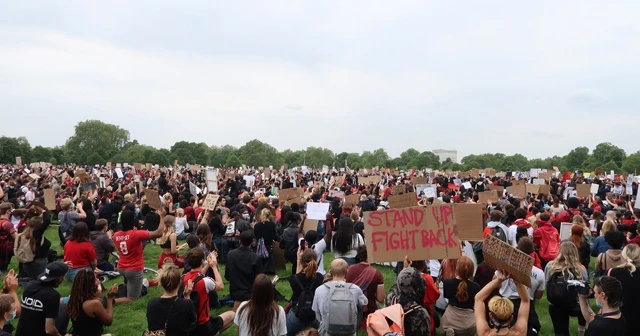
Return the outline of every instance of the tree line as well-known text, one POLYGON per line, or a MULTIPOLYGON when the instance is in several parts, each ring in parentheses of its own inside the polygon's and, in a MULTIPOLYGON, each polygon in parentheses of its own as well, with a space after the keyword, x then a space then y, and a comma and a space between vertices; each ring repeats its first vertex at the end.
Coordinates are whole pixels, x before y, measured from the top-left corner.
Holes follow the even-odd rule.
POLYGON ((81 121, 76 125, 74 134, 61 146, 50 147, 36 146, 32 148, 25 137, 0 137, 0 162, 14 164, 16 157, 21 157, 23 163, 39 162, 88 164, 123 163, 151 163, 167 166, 177 160, 181 163, 192 163, 217 167, 237 167, 243 164, 250 166, 270 166, 279 167, 286 163, 291 167, 304 165, 319 168, 323 165, 341 167, 347 162, 350 168, 397 167, 401 169, 423 168, 462 170, 493 168, 499 171, 525 171, 531 168, 551 168, 556 166, 563 171, 594 171, 597 167, 608 171, 634 173, 640 169, 640 151, 627 155, 624 150, 610 143, 600 143, 592 150, 586 147, 577 147, 562 157, 558 156, 529 159, 521 154, 507 155, 500 153, 473 154, 463 157, 460 163, 455 163, 448 159, 441 163, 438 156, 430 151, 420 151, 413 148, 408 149, 395 158, 390 157, 384 148, 358 153, 337 152, 321 147, 309 147, 303 150, 287 150, 279 151, 271 145, 255 139, 238 148, 228 145, 209 145, 203 142, 198 143, 183 141, 176 142, 170 149, 158 148, 141 144, 136 140, 131 140, 129 131, 115 125, 96 120, 81 121))

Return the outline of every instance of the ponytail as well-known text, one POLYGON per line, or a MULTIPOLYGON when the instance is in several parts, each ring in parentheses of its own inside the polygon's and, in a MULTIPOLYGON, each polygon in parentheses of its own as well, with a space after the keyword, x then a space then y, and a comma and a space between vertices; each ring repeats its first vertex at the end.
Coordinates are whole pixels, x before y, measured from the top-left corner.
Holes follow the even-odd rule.
POLYGON ((314 259, 307 263, 303 270, 304 273, 306 278, 308 279, 312 279, 317 271, 318 267, 317 261, 314 259))
POLYGON ((459 302, 464 302, 468 300, 467 281, 468 280, 461 280, 457 288, 456 297, 459 302))
POLYGON ((307 248, 302 254, 300 262, 303 268, 302 272, 305 276, 305 278, 309 279, 313 278, 314 274, 316 273, 318 268, 318 264, 316 259, 317 255, 313 249, 307 248))

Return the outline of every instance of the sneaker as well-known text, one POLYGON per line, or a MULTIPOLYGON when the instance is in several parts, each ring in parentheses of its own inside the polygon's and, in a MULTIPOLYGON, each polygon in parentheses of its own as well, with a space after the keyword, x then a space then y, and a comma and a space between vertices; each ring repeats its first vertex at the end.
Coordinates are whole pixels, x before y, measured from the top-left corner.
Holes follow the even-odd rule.
POLYGON ((143 280, 143 286, 147 288, 149 288, 149 280, 145 278, 143 280))
POLYGON ((444 336, 455 336, 455 332, 453 329, 449 328, 446 328, 448 329, 444 329, 444 336))

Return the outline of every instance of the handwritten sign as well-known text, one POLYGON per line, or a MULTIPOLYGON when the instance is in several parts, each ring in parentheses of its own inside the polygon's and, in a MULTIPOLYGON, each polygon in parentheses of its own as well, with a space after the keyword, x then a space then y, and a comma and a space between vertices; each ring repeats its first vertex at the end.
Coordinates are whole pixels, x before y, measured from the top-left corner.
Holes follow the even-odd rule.
POLYGON ((366 242, 368 252, 369 262, 390 262, 404 259, 405 255, 411 260, 444 259, 455 259, 461 256, 453 207, 449 204, 425 207, 416 207, 378 211, 364 212, 364 220, 366 233, 368 238, 366 242))
POLYGON ((487 187, 488 190, 496 190, 500 196, 501 195, 502 195, 505 188, 502 186, 498 185, 488 184, 487 187))
POLYGON ((146 189, 144 193, 149 207, 155 210, 160 210, 162 207, 162 203, 161 203, 159 195, 157 191, 152 189, 146 189))
POLYGON ((359 177, 358 179, 358 183, 360 184, 367 185, 367 186, 371 184, 378 184, 381 180, 382 177, 378 175, 374 175, 376 176, 363 177, 359 177))
POLYGON ((539 189, 540 185, 534 184, 526 184, 525 187, 527 193, 533 194, 537 194, 539 193, 539 189))
POLYGON ((524 183, 520 184, 514 184, 512 187, 511 191, 514 197, 523 198, 526 196, 526 188, 524 183))
POLYGON ((399 184, 401 185, 396 185, 392 186, 392 190, 391 194, 393 195, 397 195, 402 194, 406 192, 406 188, 404 184, 399 184))
POLYGON ((417 177, 413 177, 411 181, 414 186, 426 184, 428 183, 428 179, 425 177, 419 176, 415 176, 417 177))
POLYGON ((345 207, 350 206, 355 206, 359 204, 360 199, 361 195, 359 194, 350 194, 352 195, 348 195, 345 197, 345 201, 344 203, 345 207))
POLYGON ((551 185, 545 184, 543 185, 539 185, 538 192, 540 194, 550 194, 551 191, 550 186, 551 185))
POLYGON ((497 191, 495 190, 488 190, 490 191, 486 191, 478 193, 479 199, 479 203, 482 204, 486 204, 491 203, 498 202, 500 196, 499 196, 497 191))
POLYGON ((279 200, 283 202, 288 202, 286 201, 297 203, 295 202, 300 202, 302 197, 304 197, 304 189, 300 187, 296 188, 292 188, 284 189, 279 190, 279 200))
POLYGON ((585 198, 590 196, 591 184, 576 184, 576 189, 578 198, 579 197, 585 197, 585 198))
POLYGON ((531 273, 534 262, 533 257, 522 252, 510 245, 491 235, 487 235, 483 244, 483 252, 484 260, 491 266, 499 270, 505 270, 510 274, 512 278, 528 287, 531 287, 531 273))
POLYGON ((203 203, 202 207, 206 210, 214 211, 212 210, 214 210, 219 198, 219 195, 209 194, 208 194, 203 202, 203 203))
POLYGON ((389 208, 394 209, 413 207, 417 206, 416 195, 413 193, 406 193, 408 194, 396 195, 392 195, 388 197, 389 208))

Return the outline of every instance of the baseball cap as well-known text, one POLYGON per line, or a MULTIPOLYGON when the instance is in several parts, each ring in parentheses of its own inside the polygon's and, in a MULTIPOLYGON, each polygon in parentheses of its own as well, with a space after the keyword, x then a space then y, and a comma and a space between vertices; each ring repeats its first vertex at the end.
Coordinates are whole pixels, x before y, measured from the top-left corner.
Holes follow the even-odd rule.
POLYGON ((45 271, 38 276, 38 280, 45 282, 50 282, 65 275, 68 270, 68 266, 64 263, 60 261, 55 261, 46 265, 45 271))

